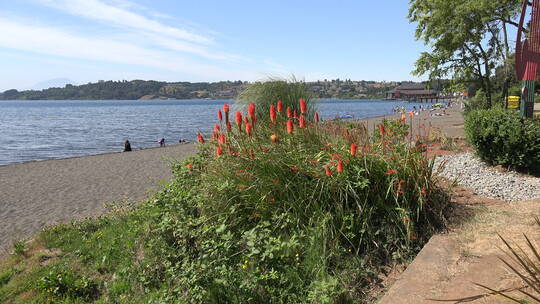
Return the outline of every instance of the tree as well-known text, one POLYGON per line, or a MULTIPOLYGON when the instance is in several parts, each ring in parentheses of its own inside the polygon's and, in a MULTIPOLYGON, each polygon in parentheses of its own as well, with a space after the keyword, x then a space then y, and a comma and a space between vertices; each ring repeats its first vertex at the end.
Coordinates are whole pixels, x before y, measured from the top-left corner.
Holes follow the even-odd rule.
POLYGON ((432 48, 430 52, 423 52, 416 62, 413 74, 418 75, 428 74, 431 79, 452 77, 455 83, 461 83, 465 84, 478 83, 485 93, 488 107, 492 104, 493 85, 492 78, 496 66, 507 61, 510 53, 507 25, 518 26, 515 20, 519 11, 521 0, 419 0, 411 0, 408 18, 412 22, 417 23, 416 38, 432 48))

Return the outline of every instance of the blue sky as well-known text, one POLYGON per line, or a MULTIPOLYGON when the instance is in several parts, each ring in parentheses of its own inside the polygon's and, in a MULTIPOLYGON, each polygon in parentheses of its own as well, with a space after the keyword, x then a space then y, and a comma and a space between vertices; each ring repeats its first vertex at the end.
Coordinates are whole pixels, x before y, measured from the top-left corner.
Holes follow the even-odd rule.
POLYGON ((381 1, 353 0, 287 0, 247 1, 201 0, 11 0, 0 2, 0 92, 10 88, 25 89, 47 79, 68 78, 77 83, 93 82, 98 80, 147 79, 178 81, 260 80, 268 76, 295 76, 309 81, 335 78, 359 80, 419 80, 410 74, 415 60, 425 47, 414 39, 415 26, 407 22, 408 1, 399 0, 381 1))

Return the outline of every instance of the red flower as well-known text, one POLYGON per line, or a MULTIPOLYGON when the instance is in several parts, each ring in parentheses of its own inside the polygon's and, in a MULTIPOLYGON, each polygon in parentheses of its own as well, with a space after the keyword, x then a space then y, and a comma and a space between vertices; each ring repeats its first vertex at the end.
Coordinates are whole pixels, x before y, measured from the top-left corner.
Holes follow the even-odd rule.
POLYGON ((357 154, 357 145, 353 143, 352 143, 350 147, 350 153, 352 156, 356 156, 357 154))
POLYGON ((252 134, 252 125, 248 122, 246 122, 245 127, 246 133, 251 136, 252 134))
POLYGON ((216 133, 220 131, 220 126, 216 124, 214 126, 214 133, 216 133))
POLYGON ((229 106, 228 104, 224 104, 223 107, 223 112, 227 114, 229 113, 229 106))
POLYGON ((273 123, 276 123, 276 116, 277 118, 276 107, 273 105, 271 105, 270 108, 270 118, 273 123))
POLYGON ((223 117, 222 119, 222 114, 221 110, 218 109, 217 113, 217 117, 219 121, 222 121, 223 117))
POLYGON ((287 112, 287 117, 290 118, 292 118, 292 111, 290 107, 287 107, 286 114, 287 112))
POLYGON ((220 146, 218 146, 216 150, 216 153, 217 157, 221 156, 223 153, 222 147, 220 146))
POLYGON ((281 113, 283 109, 283 103, 280 99, 277 103, 277 112, 281 113))
POLYGON ((226 144, 226 140, 225 133, 224 135, 223 133, 219 135, 218 139, 218 143, 223 145, 226 144))
POLYGON ((328 177, 332 176, 332 172, 329 166, 328 165, 324 167, 326 176, 328 176, 328 177))
POLYGON ((204 138, 199 132, 197 135, 198 142, 201 144, 204 144, 205 142, 204 138))
POLYGON ((255 105, 254 103, 250 103, 248 107, 248 112, 249 116, 253 119, 254 116, 255 118, 255 105))
POLYGON ((244 116, 244 123, 249 123, 249 120, 247 116, 244 116))
POLYGON ((383 124, 380 124, 378 125, 379 133, 381 136, 385 134, 386 133, 385 128, 383 124))
POLYGON ((298 111, 294 110, 293 115, 294 119, 297 119, 298 117, 297 112, 298 111))
POLYGON ((343 168, 343 161, 341 160, 339 160, 337 166, 337 171, 338 173, 342 173, 344 169, 343 168))
POLYGON ((317 125, 319 122, 319 116, 318 112, 315 112, 314 117, 314 121, 317 125))
POLYGON ((294 132, 294 128, 293 123, 291 120, 288 120, 287 123, 287 131, 290 135, 291 134, 294 132))
POLYGON ((300 115, 299 123, 299 127, 301 128, 305 127, 306 122, 305 121, 304 115, 302 115, 304 114, 300 115))
POLYGON ((189 169, 187 170, 192 170, 193 168, 193 164, 190 163, 185 166, 189 169))
POLYGON ((307 111, 307 106, 305 100, 302 98, 301 97, 299 101, 300 105, 300 110, 302 114, 305 114, 307 111))
POLYGON ((240 112, 236 112, 236 123, 239 128, 241 127, 242 123, 242 113, 240 112))
POLYGON ((394 174, 397 173, 397 170, 393 169, 388 170, 386 173, 385 171, 385 175, 389 175, 389 176, 394 174))
POLYGON ((229 121, 226 122, 227 131, 230 132, 232 128, 231 129, 231 125, 229 121))

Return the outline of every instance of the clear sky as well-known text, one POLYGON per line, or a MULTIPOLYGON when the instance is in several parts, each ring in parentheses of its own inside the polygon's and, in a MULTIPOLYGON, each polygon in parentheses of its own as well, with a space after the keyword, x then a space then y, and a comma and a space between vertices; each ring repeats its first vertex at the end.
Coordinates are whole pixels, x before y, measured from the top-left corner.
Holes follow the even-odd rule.
POLYGON ((311 80, 340 78, 358 80, 419 80, 410 74, 415 60, 425 47, 414 39, 415 26, 407 21, 408 1, 400 0, 377 1, 359 0, 100 0, 0 0, 0 91, 11 88, 24 89, 46 80, 57 78, 68 78, 79 84, 101 80, 126 80, 137 79, 175 81, 257 80, 270 76, 289 76, 293 74, 299 79, 311 80))

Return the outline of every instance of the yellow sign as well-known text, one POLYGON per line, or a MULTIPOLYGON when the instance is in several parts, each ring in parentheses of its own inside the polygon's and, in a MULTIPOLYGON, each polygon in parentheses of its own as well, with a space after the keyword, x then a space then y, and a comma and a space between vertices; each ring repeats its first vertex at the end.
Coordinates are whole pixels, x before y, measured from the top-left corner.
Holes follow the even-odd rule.
POLYGON ((518 109, 520 105, 520 97, 518 96, 510 96, 507 98, 508 108, 509 109, 518 109))

